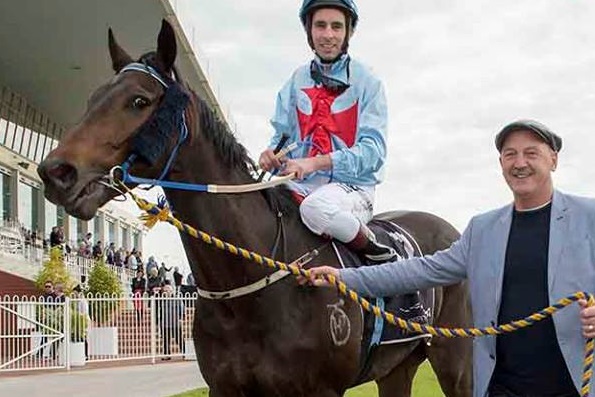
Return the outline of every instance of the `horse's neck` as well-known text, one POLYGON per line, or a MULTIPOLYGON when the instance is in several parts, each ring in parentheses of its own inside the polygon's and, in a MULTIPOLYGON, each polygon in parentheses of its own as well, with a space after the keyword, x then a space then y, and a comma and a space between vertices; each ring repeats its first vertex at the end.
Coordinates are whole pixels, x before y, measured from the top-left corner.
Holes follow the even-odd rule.
MULTIPOLYGON (((275 217, 262 194, 258 192, 241 194, 218 194, 202 192, 193 192, 177 190, 167 190, 166 194, 174 209, 183 222, 223 239, 234 240, 237 244, 252 241, 255 233, 257 238, 267 240, 274 231, 275 225, 275 217), (250 227, 250 225, 264 225, 264 227, 250 227)), ((181 152, 171 179, 176 181, 197 184, 234 185, 249 183, 253 180, 243 170, 230 168, 223 165, 213 149, 205 142, 195 142, 181 152)))
MULTIPOLYGON (((239 247, 266 255, 270 255, 277 231, 276 217, 262 193, 220 194, 202 193, 169 189, 166 195, 173 208, 174 214, 180 221, 208 234, 239 247)), ((245 284, 247 280, 255 280, 263 276, 263 268, 238 262, 240 258, 229 253, 214 249, 201 241, 196 240, 181 232, 182 239, 188 259, 191 263, 198 286, 204 289, 219 291, 233 289, 245 284)), ((170 179, 179 182, 199 184, 217 184, 234 185, 252 182, 250 176, 243 170, 225 166, 209 142, 194 140, 181 150, 170 179)))

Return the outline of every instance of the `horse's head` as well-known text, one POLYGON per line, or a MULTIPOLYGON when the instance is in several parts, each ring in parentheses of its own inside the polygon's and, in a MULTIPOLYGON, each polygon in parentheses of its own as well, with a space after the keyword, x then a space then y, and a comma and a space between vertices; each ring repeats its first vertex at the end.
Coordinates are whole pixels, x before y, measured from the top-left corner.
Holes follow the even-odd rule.
POLYGON ((157 178, 163 170, 169 154, 179 142, 177 119, 181 119, 189 98, 179 84, 171 79, 176 53, 176 42, 174 30, 167 22, 163 21, 157 44, 157 51, 145 55, 136 62, 118 45, 110 29, 108 34, 109 50, 115 75, 111 80, 91 94, 86 112, 80 121, 65 133, 59 145, 39 165, 38 172, 45 184, 45 195, 50 201, 63 206, 69 214, 82 219, 91 219, 98 208, 119 194, 106 183, 106 177, 114 167, 124 164, 132 165, 135 175, 157 178))

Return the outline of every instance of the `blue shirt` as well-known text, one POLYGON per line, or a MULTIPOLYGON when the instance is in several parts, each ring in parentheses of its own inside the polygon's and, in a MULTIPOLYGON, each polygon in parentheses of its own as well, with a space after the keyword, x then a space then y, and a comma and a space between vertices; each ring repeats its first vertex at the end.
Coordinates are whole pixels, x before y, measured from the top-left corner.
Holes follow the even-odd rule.
POLYGON ((360 63, 344 54, 340 59, 330 65, 321 63, 319 58, 314 59, 327 76, 349 84, 349 88, 337 95, 326 93, 321 85, 317 85, 310 73, 311 63, 299 67, 292 75, 278 94, 275 113, 271 121, 275 131, 269 146, 274 148, 284 133, 289 136, 288 145, 294 142, 300 143, 300 147, 291 153, 291 158, 301 158, 326 153, 321 147, 316 141, 314 131, 322 125, 331 133, 327 134, 332 167, 331 171, 318 171, 309 179, 296 183, 306 185, 339 182, 355 185, 373 186, 382 181, 384 164, 386 157, 387 109, 384 89, 379 79, 360 63))

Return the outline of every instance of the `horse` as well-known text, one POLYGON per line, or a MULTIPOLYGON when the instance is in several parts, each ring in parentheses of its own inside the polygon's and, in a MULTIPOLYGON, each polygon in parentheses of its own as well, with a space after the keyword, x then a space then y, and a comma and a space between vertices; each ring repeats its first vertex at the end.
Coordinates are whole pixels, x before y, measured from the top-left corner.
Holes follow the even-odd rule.
MULTIPOLYGON (((428 343, 420 340, 379 346, 365 372, 361 372, 363 322, 361 308, 332 289, 300 286, 294 277, 285 277, 248 293, 228 299, 197 298, 193 334, 199 368, 208 385, 210 397, 251 396, 301 396, 338 397, 354 385, 376 380, 380 397, 410 396, 413 378, 420 363, 428 359, 446 396, 471 397, 471 341, 461 339, 436 339, 428 343), (332 336, 330 312, 338 308, 343 314, 345 339, 339 344, 332 336)), ((140 179, 126 183, 132 188, 143 180, 192 184, 244 185, 254 183, 253 161, 228 127, 201 98, 186 85, 174 65, 177 53, 175 32, 164 19, 157 40, 157 49, 143 55, 135 62, 116 41, 111 28, 108 33, 108 45, 115 76, 91 94, 86 110, 79 122, 67 130, 58 146, 39 164, 38 172, 45 185, 45 196, 73 216, 85 220, 91 219, 99 207, 122 193, 105 182, 108 176, 124 168, 140 179), (168 118, 166 108, 176 117, 168 118)), ((302 224, 297 207, 284 186, 237 194, 198 193, 165 185, 164 192, 174 214, 182 221, 240 247, 281 260, 292 260, 327 243, 324 238, 313 234, 302 224)), ((266 279, 272 271, 179 233, 198 288, 207 291, 231 291, 266 279)), ((426 255, 448 247, 460 236, 455 228, 439 217, 424 212, 400 211, 381 215, 409 231, 426 255)), ((436 289, 435 323, 465 327, 471 324, 471 315, 467 286, 463 283, 436 289)), ((331 264, 338 266, 337 258, 331 250, 322 250, 310 265, 331 264)))

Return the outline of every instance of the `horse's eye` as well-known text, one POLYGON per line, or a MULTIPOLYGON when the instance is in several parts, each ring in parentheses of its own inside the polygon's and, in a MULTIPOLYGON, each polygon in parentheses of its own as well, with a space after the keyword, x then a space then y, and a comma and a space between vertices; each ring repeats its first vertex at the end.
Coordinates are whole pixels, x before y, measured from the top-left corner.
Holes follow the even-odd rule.
POLYGON ((137 96, 132 99, 131 105, 133 109, 142 109, 149 106, 150 105, 150 101, 146 98, 141 96, 137 96))

